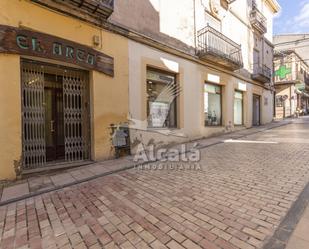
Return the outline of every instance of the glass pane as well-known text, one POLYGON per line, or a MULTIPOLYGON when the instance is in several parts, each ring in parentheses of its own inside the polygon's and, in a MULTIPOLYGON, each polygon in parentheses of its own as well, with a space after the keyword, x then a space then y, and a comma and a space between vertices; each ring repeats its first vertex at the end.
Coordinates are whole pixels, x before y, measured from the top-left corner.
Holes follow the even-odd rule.
POLYGON ((238 99, 243 99, 243 93, 241 92, 236 91, 235 94, 235 98, 238 99))
POLYGON ((205 91, 209 93, 214 93, 212 94, 219 93, 217 94, 221 93, 221 87, 219 86, 209 84, 205 84, 205 91))
POLYGON ((237 125, 242 125, 243 123, 243 102, 242 97, 243 99, 243 94, 240 92, 235 92, 234 105, 234 124, 237 125))
POLYGON ((171 75, 165 74, 163 73, 150 70, 147 70, 147 80, 158 81, 167 84, 171 84, 175 83, 175 77, 171 75))
POLYGON ((205 125, 208 126, 214 126, 221 125, 221 118, 222 114, 221 113, 221 88, 222 87, 208 84, 205 84, 204 89, 204 105, 205 125))
POLYGON ((148 122, 148 127, 159 128, 168 127, 173 128, 177 126, 176 122, 177 118, 176 107, 176 96, 170 96, 167 94, 161 94, 164 93, 173 92, 172 90, 166 91, 167 87, 174 85, 175 87, 175 77, 170 75, 158 72, 147 70, 147 86, 148 102, 147 106, 148 122))

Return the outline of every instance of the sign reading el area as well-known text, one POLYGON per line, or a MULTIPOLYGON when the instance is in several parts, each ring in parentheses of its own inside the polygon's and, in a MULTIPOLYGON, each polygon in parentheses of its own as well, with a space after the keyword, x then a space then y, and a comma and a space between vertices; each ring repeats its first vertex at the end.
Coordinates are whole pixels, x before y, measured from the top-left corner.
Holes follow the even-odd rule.
POLYGON ((38 32, 2 25, 0 25, 0 52, 5 53, 13 53, 40 57, 57 60, 78 65, 87 69, 94 70, 105 73, 110 76, 114 76, 114 62, 113 58, 90 47, 83 45, 64 39, 38 32))

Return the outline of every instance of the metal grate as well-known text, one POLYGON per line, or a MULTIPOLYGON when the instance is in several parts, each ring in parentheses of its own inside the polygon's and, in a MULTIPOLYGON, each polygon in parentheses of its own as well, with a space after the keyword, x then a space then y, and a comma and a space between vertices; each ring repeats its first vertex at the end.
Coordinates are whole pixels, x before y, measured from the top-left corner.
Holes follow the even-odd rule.
POLYGON ((43 166, 46 162, 45 139, 45 120, 44 97, 44 75, 43 68, 38 65, 23 63, 21 73, 22 95, 22 120, 23 124, 22 128, 23 134, 23 142, 22 146, 23 150, 23 167, 26 169, 38 167, 43 166))
POLYGON ((89 159, 89 128, 88 95, 88 88, 86 75, 83 73, 65 70, 63 78, 64 113, 65 135, 65 160, 69 162, 78 160, 82 160, 89 159))
MULTIPOLYGON (((42 64, 38 64, 35 62, 23 60, 21 64, 22 109, 22 133, 23 140, 22 144, 23 150, 23 169, 34 169, 47 166, 45 130, 45 101, 44 94, 46 73, 50 73, 50 71, 56 70, 58 77, 60 72, 62 72, 62 77, 63 103, 63 110, 59 113, 63 113, 64 127, 65 157, 64 161, 69 163, 73 162, 86 160, 90 158, 90 125, 89 102, 89 95, 88 74, 85 72, 67 68, 63 68, 42 64)), ((62 137, 64 133, 59 133, 62 137)))

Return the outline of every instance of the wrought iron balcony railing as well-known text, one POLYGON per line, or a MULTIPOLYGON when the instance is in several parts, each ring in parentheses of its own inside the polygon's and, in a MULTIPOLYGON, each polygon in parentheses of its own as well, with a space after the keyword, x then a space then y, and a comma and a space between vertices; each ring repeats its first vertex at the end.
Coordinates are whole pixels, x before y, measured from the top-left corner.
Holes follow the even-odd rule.
POLYGON ((251 12, 250 15, 250 21, 251 25, 261 33, 263 34, 267 32, 267 20, 265 16, 255 7, 254 7, 251 12))
POLYGON ((242 68, 243 66, 242 53, 241 46, 230 39, 218 31, 208 25, 199 31, 198 31, 197 35, 198 39, 197 50, 198 55, 201 59, 213 62, 224 66, 232 70, 236 70, 242 68))
POLYGON ((30 0, 32 1, 63 12, 69 12, 68 14, 72 15, 76 15, 75 13, 76 11, 80 11, 88 14, 96 18, 105 19, 106 19, 113 13, 114 9, 114 0, 30 0))
POLYGON ((272 74, 272 70, 268 67, 266 65, 254 64, 253 66, 253 70, 252 79, 257 80, 264 83, 267 83, 271 81, 272 74))

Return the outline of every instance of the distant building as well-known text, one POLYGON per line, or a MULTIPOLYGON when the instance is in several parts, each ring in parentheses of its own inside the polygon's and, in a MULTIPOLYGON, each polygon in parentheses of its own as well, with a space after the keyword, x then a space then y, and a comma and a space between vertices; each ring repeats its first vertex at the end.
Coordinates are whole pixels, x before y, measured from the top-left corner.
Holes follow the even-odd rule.
POLYGON ((274 57, 275 77, 274 77, 276 92, 276 108, 275 113, 276 118, 283 118, 295 115, 297 111, 303 114, 308 112, 309 104, 309 34, 290 34, 286 35, 280 35, 274 36, 275 53, 274 57))
POLYGON ((305 34, 289 34, 275 35, 273 38, 273 43, 276 47, 276 50, 280 51, 281 50, 286 50, 293 49, 303 60, 308 62, 309 60, 309 33, 305 34))

